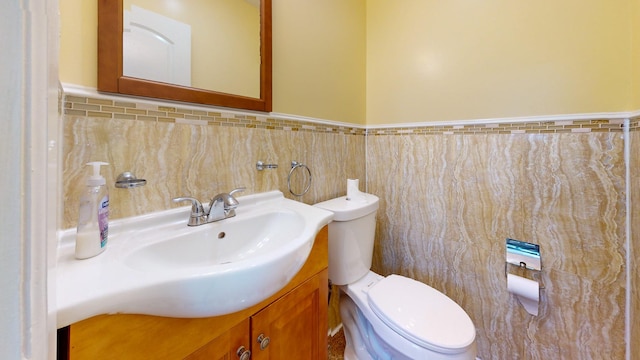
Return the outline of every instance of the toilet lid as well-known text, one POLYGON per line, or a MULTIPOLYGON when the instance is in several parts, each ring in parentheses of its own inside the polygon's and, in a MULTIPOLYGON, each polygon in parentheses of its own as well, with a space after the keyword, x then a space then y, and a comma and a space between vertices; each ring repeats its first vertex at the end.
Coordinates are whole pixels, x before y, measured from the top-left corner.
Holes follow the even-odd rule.
POLYGON ((440 292, 421 282, 400 275, 390 275, 380 281, 368 291, 368 302, 374 313, 387 325, 405 338, 420 346, 437 350, 443 352, 456 352, 465 348, 472 344, 475 339, 475 329, 471 320, 464 310, 455 302, 440 292))

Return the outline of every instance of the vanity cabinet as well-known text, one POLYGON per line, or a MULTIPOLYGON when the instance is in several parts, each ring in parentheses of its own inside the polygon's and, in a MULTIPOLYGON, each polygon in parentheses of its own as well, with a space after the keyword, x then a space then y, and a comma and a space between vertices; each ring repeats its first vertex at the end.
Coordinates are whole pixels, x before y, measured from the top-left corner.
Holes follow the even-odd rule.
POLYGON ((325 271, 322 275, 318 275, 302 284, 290 293, 257 313, 251 317, 252 360, 283 359, 327 359, 327 311, 328 301, 327 297, 328 285, 325 271))
POLYGON ((68 359, 187 359, 191 360, 210 359, 276 360, 281 359, 327 359, 328 261, 326 225, 317 235, 311 254, 301 269, 287 286, 273 296, 254 306, 236 313, 221 316, 199 319, 177 318, 122 314, 96 316, 70 325, 67 333, 69 338, 62 342, 68 344, 68 359), (239 349, 251 352, 250 357, 243 358, 239 349))
POLYGON ((246 351, 250 351, 247 347, 250 340, 250 326, 248 318, 212 340, 194 352, 186 356, 184 360, 218 360, 239 359, 242 354, 246 351))

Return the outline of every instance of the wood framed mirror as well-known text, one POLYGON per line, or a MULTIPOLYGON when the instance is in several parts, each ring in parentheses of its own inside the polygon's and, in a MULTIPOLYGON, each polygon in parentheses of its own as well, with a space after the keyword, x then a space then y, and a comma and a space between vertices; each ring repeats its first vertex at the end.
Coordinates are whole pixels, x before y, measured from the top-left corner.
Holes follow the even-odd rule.
POLYGON ((259 8, 260 12, 259 67, 259 97, 256 97, 169 83, 128 76, 123 73, 123 18, 125 14, 123 0, 98 0, 98 91, 193 103, 267 112, 272 110, 272 30, 271 0, 260 0, 259 8))

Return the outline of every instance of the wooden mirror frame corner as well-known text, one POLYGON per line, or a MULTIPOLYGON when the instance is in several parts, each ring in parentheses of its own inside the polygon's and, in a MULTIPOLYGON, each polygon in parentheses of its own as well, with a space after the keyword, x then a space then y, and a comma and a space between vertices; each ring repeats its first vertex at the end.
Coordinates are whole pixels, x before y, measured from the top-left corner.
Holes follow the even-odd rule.
POLYGON ((260 54, 261 58, 260 73, 260 98, 255 98, 160 82, 129 77, 123 75, 123 0, 98 0, 98 91, 176 101, 241 109, 268 112, 272 111, 272 13, 271 0, 261 0, 260 7, 260 54))

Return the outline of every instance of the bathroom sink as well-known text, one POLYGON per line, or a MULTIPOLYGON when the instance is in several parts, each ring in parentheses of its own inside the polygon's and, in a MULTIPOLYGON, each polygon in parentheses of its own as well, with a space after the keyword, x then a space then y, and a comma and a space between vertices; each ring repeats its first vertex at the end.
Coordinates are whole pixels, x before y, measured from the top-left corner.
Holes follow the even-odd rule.
POLYGON ((110 222, 108 247, 101 255, 85 260, 75 260, 74 255, 75 230, 66 230, 61 235, 56 275, 57 281, 57 322, 60 327, 100 314, 119 313, 143 314, 172 317, 207 317, 227 314, 251 307, 279 291, 291 280, 307 259, 319 230, 331 221, 333 213, 285 198, 281 192, 273 191, 240 197, 235 217, 194 227, 187 226, 190 206, 110 222))
POLYGON ((235 217, 220 222, 207 224, 192 228, 181 227, 176 233, 162 234, 154 241, 135 248, 132 252, 124 257, 125 264, 135 269, 145 271, 172 272, 185 270, 189 271, 194 268, 216 266, 247 261, 255 262, 269 255, 276 256, 297 238, 304 230, 303 217, 294 211, 274 210, 270 209, 266 211, 247 215, 241 218, 235 217))

